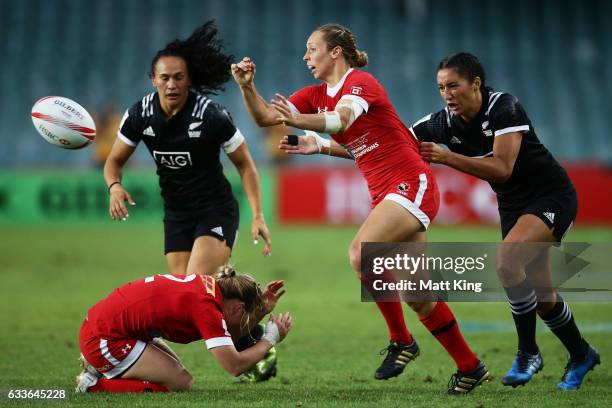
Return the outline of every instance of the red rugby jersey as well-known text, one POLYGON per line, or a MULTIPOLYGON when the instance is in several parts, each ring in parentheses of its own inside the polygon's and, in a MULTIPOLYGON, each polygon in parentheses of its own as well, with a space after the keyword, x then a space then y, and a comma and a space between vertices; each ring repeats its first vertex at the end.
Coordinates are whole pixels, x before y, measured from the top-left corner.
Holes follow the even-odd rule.
POLYGON ((288 97, 293 109, 300 113, 309 114, 335 110, 336 105, 341 98, 350 99, 362 106, 365 112, 343 133, 331 135, 334 140, 345 147, 354 157, 357 165, 367 182, 372 199, 386 192, 395 181, 413 178, 418 180, 418 175, 428 170, 428 165, 421 157, 417 140, 402 122, 393 107, 385 90, 375 77, 367 72, 350 68, 336 86, 331 88, 325 83, 305 87, 288 97))
POLYGON ((176 343, 188 343, 202 339, 205 340, 207 348, 229 345, 234 345, 228 332, 221 307, 222 298, 219 286, 212 277, 196 275, 156 275, 134 281, 114 290, 104 299, 89 309, 87 318, 95 335, 104 338, 127 338, 147 341, 158 336, 176 343))

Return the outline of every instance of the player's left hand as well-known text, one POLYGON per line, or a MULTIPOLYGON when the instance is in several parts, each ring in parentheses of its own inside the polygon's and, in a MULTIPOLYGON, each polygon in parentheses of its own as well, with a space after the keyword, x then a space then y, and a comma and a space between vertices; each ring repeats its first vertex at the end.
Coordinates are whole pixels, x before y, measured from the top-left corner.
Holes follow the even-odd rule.
POLYGON ((270 234, 267 226, 264 219, 260 216, 253 219, 251 226, 252 237, 254 244, 257 244, 260 236, 264 239, 265 245, 261 255, 267 256, 271 255, 271 243, 270 234))
POLYGON ((278 149, 283 151, 289 154, 297 154, 308 155, 317 154, 321 152, 319 145, 318 145, 314 136, 305 134, 306 135, 298 136, 298 145, 291 145, 289 142, 289 137, 285 136, 279 141, 278 149))
POLYGON ((422 156, 427 162, 438 163, 445 164, 447 156, 449 152, 437 144, 430 142, 422 142, 420 145, 420 152, 422 156))
POLYGON ((262 296, 264 306, 264 310, 266 314, 272 312, 281 296, 285 293, 283 280, 276 280, 268 283, 263 291, 262 296))
POLYGON ((278 113, 277 120, 282 123, 288 126, 296 126, 295 117, 292 112, 289 105, 287 99, 282 95, 276 92, 275 99, 271 100, 271 104, 278 113))

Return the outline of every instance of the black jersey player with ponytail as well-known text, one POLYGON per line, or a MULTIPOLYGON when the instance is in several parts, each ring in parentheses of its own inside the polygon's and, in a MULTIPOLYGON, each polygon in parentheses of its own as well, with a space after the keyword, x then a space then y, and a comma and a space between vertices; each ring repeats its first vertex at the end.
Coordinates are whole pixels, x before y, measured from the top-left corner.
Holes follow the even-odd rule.
POLYGON ((150 77, 156 92, 147 95, 127 110, 120 125, 118 135, 104 168, 104 175, 110 194, 110 215, 115 220, 127 220, 128 212, 125 203, 135 204, 130 195, 121 183, 122 169, 139 142, 143 142, 155 161, 164 204, 165 253, 170 274, 211 274, 228 261, 238 228, 238 206, 228 181, 224 176, 219 154, 222 148, 238 170, 252 213, 251 232, 255 241, 261 235, 265 242, 264 255, 269 254, 271 249, 268 229, 263 217, 259 176, 244 138, 225 109, 210 99, 210 95, 223 90, 223 85, 230 77, 231 55, 226 54, 216 26, 211 20, 195 30, 188 39, 171 41, 153 57, 150 77))

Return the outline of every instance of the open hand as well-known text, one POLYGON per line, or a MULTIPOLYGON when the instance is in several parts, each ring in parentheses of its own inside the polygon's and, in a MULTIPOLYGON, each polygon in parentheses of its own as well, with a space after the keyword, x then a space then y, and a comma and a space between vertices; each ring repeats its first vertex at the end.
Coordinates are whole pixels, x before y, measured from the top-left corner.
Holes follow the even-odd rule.
POLYGON ((288 136, 284 136, 280 141, 278 148, 283 151, 289 154, 293 154, 310 155, 320 153, 320 148, 316 141, 315 137, 311 135, 302 135, 298 137, 298 145, 290 145, 289 143, 288 136))
POLYGON ((258 244, 259 235, 264 239, 265 245, 262 253, 265 257, 271 255, 271 243, 270 234, 267 226, 263 218, 257 217, 253 219, 251 226, 251 231, 252 237, 254 244, 258 244))
POLYGON ((262 294, 262 298, 264 306, 264 310, 266 314, 272 312, 276 305, 278 301, 283 295, 285 293, 283 280, 275 280, 268 283, 265 288, 262 294))
POLYGON ((283 340, 291 329, 292 325, 292 317, 287 311, 286 313, 282 313, 276 317, 271 317, 271 321, 277 326, 279 334, 279 342, 283 340))
POLYGON ((288 126, 296 126, 296 116, 294 116, 292 112, 287 99, 282 95, 276 92, 275 99, 271 100, 270 102, 273 107, 277 112, 278 116, 277 117, 278 122, 284 124, 288 126))
POLYGON ((133 206, 136 204, 130 195, 123 187, 121 184, 117 183, 111 187, 110 191, 109 206, 109 214, 113 220, 117 220, 126 221, 129 216, 127 208, 125 204, 126 201, 133 206))

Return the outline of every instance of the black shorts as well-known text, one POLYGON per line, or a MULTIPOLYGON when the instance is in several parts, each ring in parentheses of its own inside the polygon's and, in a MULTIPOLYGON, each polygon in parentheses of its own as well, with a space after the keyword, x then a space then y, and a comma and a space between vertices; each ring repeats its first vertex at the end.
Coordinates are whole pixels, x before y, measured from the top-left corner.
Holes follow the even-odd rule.
POLYGON ((199 237, 204 236, 211 236, 226 242, 227 246, 232 249, 237 235, 239 224, 239 213, 237 208, 220 209, 217 211, 210 211, 196 216, 180 218, 168 217, 164 218, 165 254, 172 252, 191 251, 195 240, 199 237))
POLYGON ((536 216, 542 220, 552 231, 557 242, 561 242, 563 238, 572 225, 576 217, 577 213, 578 202, 575 188, 551 193, 535 199, 527 205, 521 210, 499 210, 501 223, 502 235, 504 239, 516 223, 519 217, 525 214, 531 214, 536 216))

